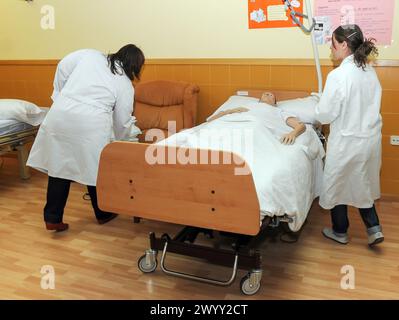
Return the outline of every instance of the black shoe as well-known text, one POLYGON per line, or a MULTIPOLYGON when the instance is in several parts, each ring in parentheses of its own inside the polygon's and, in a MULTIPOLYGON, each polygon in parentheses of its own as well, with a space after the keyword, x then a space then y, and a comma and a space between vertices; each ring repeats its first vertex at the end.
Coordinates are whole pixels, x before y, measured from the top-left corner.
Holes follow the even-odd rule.
POLYGON ((46 228, 48 230, 50 230, 58 232, 64 231, 68 229, 69 227, 69 225, 65 223, 51 223, 45 222, 46 228))
POLYGON ((109 216, 101 219, 97 219, 98 223, 101 225, 106 223, 112 220, 118 216, 118 214, 110 213, 109 212, 109 216))

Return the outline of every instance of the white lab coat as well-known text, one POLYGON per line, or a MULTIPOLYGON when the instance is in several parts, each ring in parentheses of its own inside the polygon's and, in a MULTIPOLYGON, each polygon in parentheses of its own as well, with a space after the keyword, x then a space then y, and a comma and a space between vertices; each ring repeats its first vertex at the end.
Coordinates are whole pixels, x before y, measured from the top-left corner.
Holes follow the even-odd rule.
POLYGON ((330 132, 328 140, 326 158, 320 200, 320 204, 324 209, 329 209, 341 204, 349 205, 359 208, 369 208, 373 206, 374 200, 380 197, 381 139, 381 133, 382 121, 380 111, 382 89, 374 69, 368 65, 364 71, 354 63, 353 54, 343 60, 340 66, 329 73, 324 90, 316 109, 316 117, 322 124, 330 124, 330 132))
POLYGON ((89 49, 75 51, 62 59, 58 65, 54 81, 53 104, 41 125, 27 161, 27 165, 46 173, 52 177, 68 179, 87 185, 96 185, 97 176, 100 154, 103 148, 109 143, 114 132, 116 139, 124 139, 130 132, 133 122, 132 118, 134 90, 130 79, 123 73, 123 69, 119 68, 120 74, 113 74, 108 65, 107 57, 98 51, 89 49))

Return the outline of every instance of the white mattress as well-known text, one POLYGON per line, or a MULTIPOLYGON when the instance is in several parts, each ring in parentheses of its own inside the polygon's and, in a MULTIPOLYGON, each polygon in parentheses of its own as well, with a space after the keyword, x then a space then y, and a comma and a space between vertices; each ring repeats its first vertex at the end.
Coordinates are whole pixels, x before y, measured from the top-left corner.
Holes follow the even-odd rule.
POLYGON ((286 125, 277 109, 270 107, 259 107, 255 106, 250 108, 249 112, 228 115, 208 123, 204 123, 196 127, 182 131, 157 144, 161 144, 185 147, 228 151, 233 152, 243 158, 250 167, 261 210, 261 217, 268 216, 282 216, 286 214, 292 218, 293 222, 289 224, 292 231, 298 231, 304 223, 313 201, 319 194, 322 174, 324 151, 322 144, 313 128, 308 124, 306 132, 298 137, 294 145, 282 145, 279 140, 282 134, 290 132, 292 129, 286 125), (244 141, 239 144, 235 141, 244 141))
MULTIPOLYGON (((32 128, 34 127, 26 123, 17 121, 18 120, 0 120, 0 136, 2 136, 27 130, 32 128)), ((42 107, 40 108, 46 112, 50 109, 48 108, 42 107)))
POLYGON ((0 136, 14 133, 26 130, 32 128, 34 128, 30 125, 22 122, 18 122, 17 120, 0 120, 0 136))

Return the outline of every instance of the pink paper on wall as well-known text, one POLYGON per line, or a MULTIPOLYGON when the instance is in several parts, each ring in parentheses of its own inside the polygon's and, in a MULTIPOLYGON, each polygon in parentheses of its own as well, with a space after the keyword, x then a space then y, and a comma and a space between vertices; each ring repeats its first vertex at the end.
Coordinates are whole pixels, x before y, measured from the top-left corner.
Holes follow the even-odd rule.
POLYGON ((382 0, 378 1, 374 0, 315 0, 315 16, 329 16, 331 20, 332 30, 341 25, 350 24, 356 24, 360 26, 366 38, 375 38, 378 45, 392 45, 392 34, 394 11, 394 0, 382 0))

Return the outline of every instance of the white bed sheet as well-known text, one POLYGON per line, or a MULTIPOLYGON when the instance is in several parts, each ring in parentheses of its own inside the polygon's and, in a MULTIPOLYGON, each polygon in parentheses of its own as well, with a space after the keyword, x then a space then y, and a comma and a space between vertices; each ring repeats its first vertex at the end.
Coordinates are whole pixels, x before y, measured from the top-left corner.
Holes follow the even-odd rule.
POLYGON ((162 145, 171 145, 183 147, 229 151, 239 155, 247 162, 251 170, 260 206, 261 219, 265 216, 282 216, 286 214, 294 220, 288 225, 292 231, 298 231, 304 223, 313 201, 319 194, 322 174, 324 151, 322 144, 313 128, 309 125, 304 133, 298 137, 294 145, 283 145, 279 140, 282 134, 290 132, 292 129, 285 124, 278 109, 264 104, 253 101, 251 105, 245 104, 251 111, 243 113, 227 115, 211 122, 206 122, 196 127, 182 131, 158 143, 162 145), (231 138, 232 134, 235 138, 231 138))

